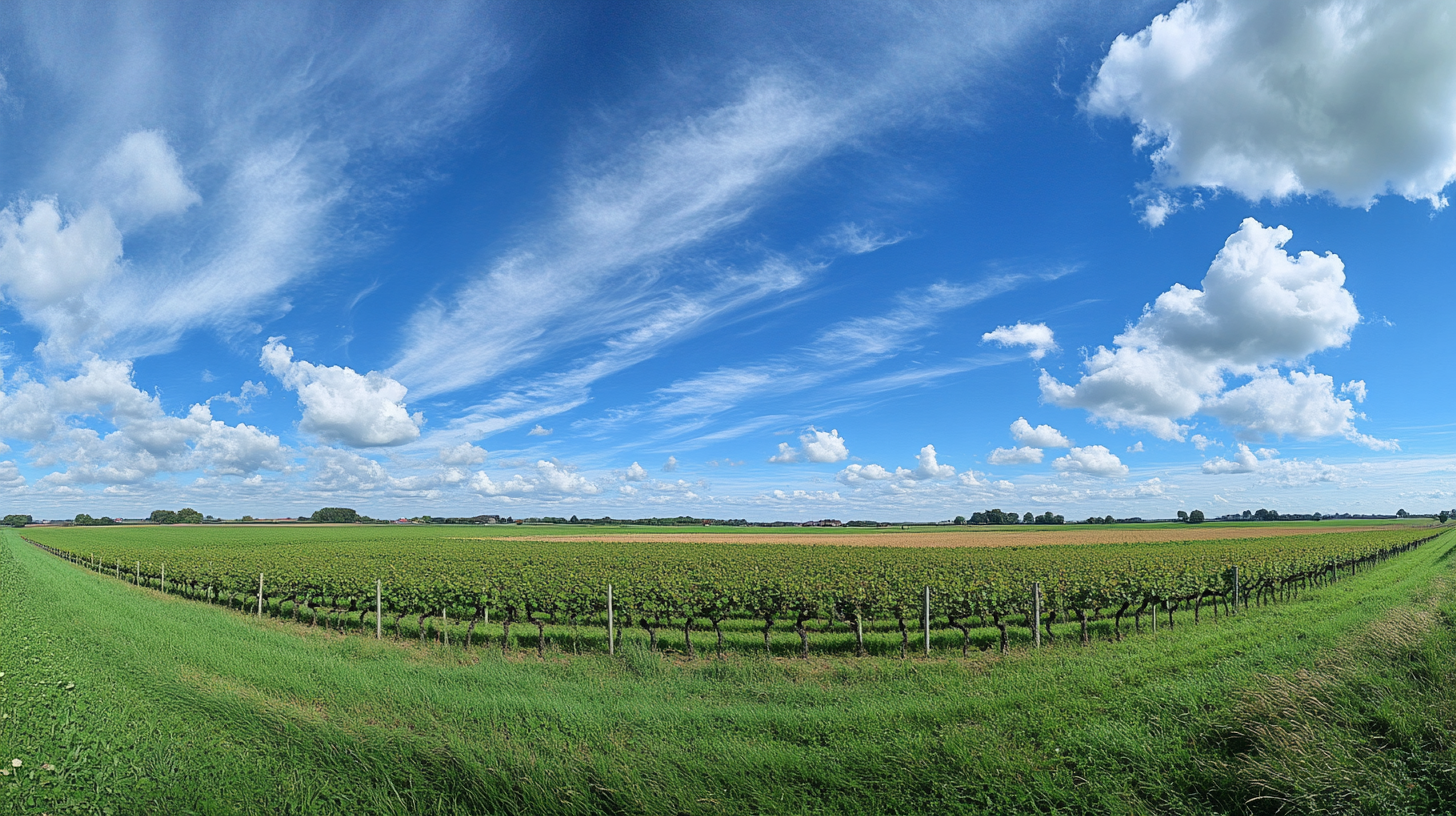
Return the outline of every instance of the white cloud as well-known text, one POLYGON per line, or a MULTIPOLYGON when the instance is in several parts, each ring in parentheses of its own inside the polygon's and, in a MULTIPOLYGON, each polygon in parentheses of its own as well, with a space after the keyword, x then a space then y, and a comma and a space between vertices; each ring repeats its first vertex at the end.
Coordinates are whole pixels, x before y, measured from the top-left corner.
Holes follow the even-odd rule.
POLYGON ((895 474, 876 464, 863 465, 857 464, 850 464, 837 475, 836 479, 844 484, 852 486, 864 482, 872 482, 883 481, 895 478, 895 474))
POLYGON ((926 444, 917 456, 917 466, 912 472, 897 468, 897 475, 919 481, 937 479, 948 479, 954 476, 956 472, 954 466, 938 464, 937 455, 933 445, 926 444))
POLYGON ((1325 464, 1320 458, 1312 461, 1288 460, 1273 460, 1261 469, 1261 483, 1287 487, 1297 487, 1321 483, 1341 483, 1346 481, 1346 473, 1341 467, 1325 464))
POLYGON ((177 155, 161 132, 152 130, 131 133, 101 162, 97 175, 103 197, 125 225, 145 222, 159 216, 181 213, 201 201, 201 196, 187 183, 177 155))
POLYGON ((138 390, 133 383, 130 363, 93 359, 86 362, 75 377, 41 382, 17 377, 0 396, 0 436, 33 442, 29 452, 33 466, 56 469, 42 480, 47 486, 138 484, 160 474, 202 470, 210 474, 245 476, 264 470, 281 471, 288 468, 288 450, 277 437, 245 423, 232 426, 213 418, 206 404, 193 405, 182 418, 164 413, 159 399, 138 390), (104 432, 78 424, 89 421, 108 422, 115 430, 104 432))
POLYGON ((445 464, 455 466, 470 466, 479 464, 485 461, 488 456, 488 451, 467 442, 450 447, 439 449, 438 458, 445 464))
MULTIPOLYGON (((688 416, 702 418, 718 414, 755 398, 782 398, 785 394, 819 388, 830 382, 843 382, 846 374, 886 361, 914 346, 944 313, 1002 294, 1031 279, 1025 275, 999 275, 973 284, 959 285, 941 283, 899 292, 893 300, 894 307, 878 315, 843 319, 820 331, 812 342, 763 363, 722 368, 679 381, 657 391, 652 404, 626 412, 629 418, 662 421, 688 416)), ((918 377, 884 383, 882 387, 891 388, 922 382, 918 377)), ((973 364, 950 368, 951 373, 970 369, 973 364)), ((874 382, 857 384, 862 389, 879 386, 874 382)))
POLYGON ((536 424, 531 430, 527 432, 527 436, 548 436, 553 433, 553 429, 546 428, 539 424, 536 424))
POLYGON ((494 481, 483 471, 475 473, 467 484, 469 489, 482 494, 492 496, 519 497, 528 495, 549 498, 601 494, 602 487, 579 473, 572 467, 545 460, 538 460, 535 465, 535 472, 525 475, 517 474, 504 481, 494 481))
POLYGON ((902 235, 888 235, 878 231, 865 228, 853 223, 845 223, 828 238, 831 244, 848 253, 857 255, 870 253, 901 242, 906 237, 902 235))
POLYGON ((678 461, 675 456, 669 456, 668 458, 661 468, 663 472, 676 472, 678 465, 678 461))
POLYGON ((583 134, 584 154, 605 158, 579 164, 553 197, 560 205, 543 221, 522 231, 523 240, 494 259, 449 299, 424 306, 410 322, 406 345, 392 371, 420 394, 444 393, 494 378, 570 348, 617 345, 627 331, 669 305, 692 304, 691 314, 663 325, 647 344, 632 346, 631 355, 644 357, 696 333, 725 314, 724 301, 735 311, 803 286, 810 278, 802 273, 744 290, 723 291, 684 270, 714 241, 720 241, 786 192, 803 172, 829 158, 938 117, 946 95, 961 96, 977 85, 986 59, 1016 44, 1029 27, 1045 19, 1034 8, 1008 7, 995 10, 949 5, 876 12, 876 24, 855 30, 863 51, 853 60, 789 49, 787 58, 765 63, 750 60, 748 70, 729 72, 731 85, 695 83, 692 95, 681 94, 670 117, 644 117, 636 106, 630 110, 644 126, 633 133, 583 134), (477 317, 486 308, 494 318, 483 326, 477 317), (547 337, 536 330, 545 324, 556 329, 547 337))
POLYGON ((1044 324, 1028 324, 1019 322, 1012 326, 1002 326, 982 335, 982 342, 993 342, 1003 347, 1018 346, 1031 346, 1029 356, 1034 360, 1040 360, 1049 352, 1057 349, 1052 330, 1044 324))
POLYGON ((1203 451, 1212 446, 1220 446, 1222 444, 1201 434, 1195 434, 1189 438, 1191 442, 1198 451, 1203 451))
POLYGON ((638 463, 633 461, 632 465, 623 472, 622 478, 627 481, 643 481, 648 479, 648 472, 638 463))
POLYGON ((1040 448, 1032 447, 998 448, 994 449, 987 459, 988 463, 994 465, 1011 465, 1041 463, 1045 453, 1040 448))
POLYGON ((13 460, 0 461, 0 490, 12 491, 22 488, 26 485, 27 481, 19 471, 17 464, 13 460))
MULTIPOLYGON (((956 476, 955 466, 939 463, 938 456, 933 445, 926 445, 916 454, 917 465, 913 470, 898 466, 893 472, 877 464, 860 465, 850 464, 837 474, 836 480, 848 486, 862 486, 877 483, 894 483, 897 490, 918 483, 950 479, 956 476)), ((974 474, 967 477, 963 473, 962 482, 976 485, 974 474)))
POLYGON ((1303 439, 1316 439, 1339 435, 1377 451, 1399 449, 1394 440, 1377 440, 1358 432, 1353 424, 1356 413, 1350 401, 1335 397, 1333 379, 1326 375, 1293 371, 1286 377, 1275 371, 1266 369, 1259 372, 1247 383, 1204 402, 1203 411, 1240 430, 1240 435, 1254 440, 1267 435, 1289 435, 1303 439))
POLYGON ((0 283, 7 293, 30 309, 41 311, 70 300, 60 319, 86 310, 78 295, 116 274, 122 253, 122 236, 104 208, 94 207, 72 217, 65 217, 54 200, 42 199, 25 205, 13 204, 0 211, 0 283))
MULTIPOLYGON (((49 359, 72 364, 90 355, 129 359, 170 350, 190 328, 215 328, 228 335, 257 331, 251 320, 289 309, 283 289, 341 254, 357 254, 378 232, 377 218, 433 170, 415 161, 446 127, 477 111, 485 75, 504 65, 494 14, 442 7, 427 15, 407 15, 392 9, 362 9, 320 39, 314 6, 295 4, 235 13, 178 15, 154 8, 97 8, 83 20, 64 20, 44 12, 26 18, 7 52, 17 61, 36 66, 13 97, 41 101, 46 115, 16 117, 9 182, 15 190, 35 191, 28 200, 10 201, 10 221, 31 228, 11 250, 59 249, 20 291, 7 286, 24 319, 42 334, 38 348, 49 359), (165 119, 168 133, 136 128, 165 119)), ((0 258, 0 286, 14 266, 0 258)))
POLYGON ((285 387, 297 393, 303 413, 299 428, 329 441, 336 441, 352 447, 375 447, 399 445, 418 439, 423 421, 422 413, 409 414, 404 402, 407 390, 402 384, 380 373, 372 371, 362 375, 347 367, 317 365, 304 361, 294 361, 292 349, 282 344, 280 338, 270 338, 261 355, 261 362, 265 370, 277 377, 285 387))
MULTIPOLYGON (((1456 176, 1456 79, 1456 18, 1445 0, 1391 3, 1374 0, 1308 0, 1270 3, 1257 0, 1188 0, 1132 36, 1117 37, 1082 103, 1091 114, 1126 118, 1138 125, 1135 148, 1151 148, 1157 181, 1166 188, 1189 187, 1231 190, 1250 200, 1280 200, 1297 194, 1327 195, 1345 206, 1370 207, 1380 195, 1393 194, 1445 207, 1444 189, 1456 176)), ((1164 191, 1144 196, 1144 221, 1156 227, 1176 206, 1164 191)))
POLYGON ((778 452, 770 457, 768 461, 771 463, 784 464, 793 463, 800 460, 800 452, 788 443, 779 443, 778 448, 778 452))
POLYGON ((825 433, 810 426, 807 432, 800 436, 800 448, 796 449, 787 443, 779 443, 778 453, 768 460, 774 463, 790 463, 800 461, 819 463, 832 463, 846 460, 849 455, 845 441, 835 429, 825 433))
POLYGON ((1144 445, 1142 441, 1137 441, 1134 445, 1126 447, 1126 452, 1133 453, 1140 453, 1145 451, 1144 445))
POLYGON ((1258 460, 1246 444, 1238 444, 1237 451, 1232 459, 1226 459, 1219 457, 1203 462, 1202 471, 1207 474, 1252 473, 1258 469, 1258 460))
POLYGON ((1058 430, 1048 425, 1032 426, 1023 416, 1011 424, 1010 429, 1011 434, 1018 444, 1038 448, 1071 448, 1071 442, 1058 430))
POLYGON ((1366 384, 1363 380, 1355 380, 1343 384, 1340 388, 1340 393, 1349 396, 1355 403, 1363 403, 1368 396, 1368 392, 1366 384))
MULTIPOLYGON (((252 407, 252 399, 259 397, 268 396, 269 392, 264 384, 247 380, 241 385, 238 396, 233 396, 230 392, 213 396, 207 401, 210 403, 219 401, 233 404, 239 414, 251 413, 252 407)), ((215 378, 203 380, 212 382, 215 378)))
POLYGON ((1293 258, 1281 248, 1293 235, 1285 227, 1266 228, 1250 217, 1227 241, 1210 266, 1200 291, 1176 284, 1145 309, 1138 321, 1114 339, 1115 348, 1100 347, 1085 361, 1086 373, 1075 386, 1064 384, 1043 370, 1040 381, 1043 400, 1060 406, 1084 408, 1109 425, 1140 427, 1163 439, 1182 440, 1189 427, 1179 422, 1202 410, 1249 438, 1265 434, 1320 438, 1338 434, 1369 447, 1394 446, 1357 433, 1351 403, 1335 397, 1329 376, 1293 371, 1286 377, 1273 366, 1303 359, 1314 352, 1345 345, 1360 316, 1346 288, 1343 264, 1336 255, 1304 252, 1293 258), (1252 375, 1251 382, 1230 391, 1224 391, 1226 376, 1252 375))
POLYGON ((1055 469, 1064 473, 1085 475, 1106 478, 1113 478, 1126 476, 1129 470, 1108 448, 1098 445, 1074 447, 1065 455, 1054 460, 1052 464, 1055 469))

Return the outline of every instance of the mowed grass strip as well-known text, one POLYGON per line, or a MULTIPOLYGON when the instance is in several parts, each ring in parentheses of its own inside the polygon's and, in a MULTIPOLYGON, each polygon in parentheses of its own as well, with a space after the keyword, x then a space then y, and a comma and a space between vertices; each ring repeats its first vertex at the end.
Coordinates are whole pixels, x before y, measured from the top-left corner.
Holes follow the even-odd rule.
POLYGON ((1456 640, 1451 633, 1451 536, 1292 602, 1112 644, 933 660, 768 659, 754 655, 687 662, 644 653, 545 660, 347 637, 159 595, 78 569, 4 534, 0 559, 0 764, 18 757, 23 766, 0 778, 0 805, 20 813, 463 813, 506 812, 625 813, 1204 813, 1261 812, 1426 812, 1451 804, 1451 737, 1456 640), (1300 677, 1321 678, 1307 708, 1326 712, 1279 724, 1291 707, 1259 703, 1301 686, 1300 677), (1384 631, 1414 611, 1426 618, 1386 648, 1384 631), (1312 739, 1278 741, 1281 731, 1301 729, 1312 739), (1277 752, 1314 756, 1301 767, 1277 752), (1337 743, 1332 761, 1309 753, 1337 743), (1286 778, 1264 772, 1276 759, 1286 778), (1363 800, 1355 781, 1381 798, 1363 800))

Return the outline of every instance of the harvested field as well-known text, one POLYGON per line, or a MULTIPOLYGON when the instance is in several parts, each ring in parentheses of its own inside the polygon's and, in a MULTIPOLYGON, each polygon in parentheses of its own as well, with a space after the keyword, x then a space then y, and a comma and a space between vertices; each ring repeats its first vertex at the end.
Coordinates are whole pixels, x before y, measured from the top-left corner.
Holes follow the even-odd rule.
MULTIPOLYGON (((732 533, 695 533, 690 530, 672 533, 625 532, 620 534, 513 536, 512 540, 551 542, 592 541, 635 543, 692 543, 797 544, 811 546, 946 547, 991 547, 1087 544, 1144 543, 1235 539, 1318 533, 1353 532, 1390 529, 1378 526, 1336 526, 1312 528, 1304 526, 1219 527, 1210 525, 1169 529, 1165 527, 1143 529, 1083 527, 963 528, 959 530, 858 532, 846 534, 777 532, 732 533)), ((486 537, 460 537, 465 540, 490 540, 486 537)))

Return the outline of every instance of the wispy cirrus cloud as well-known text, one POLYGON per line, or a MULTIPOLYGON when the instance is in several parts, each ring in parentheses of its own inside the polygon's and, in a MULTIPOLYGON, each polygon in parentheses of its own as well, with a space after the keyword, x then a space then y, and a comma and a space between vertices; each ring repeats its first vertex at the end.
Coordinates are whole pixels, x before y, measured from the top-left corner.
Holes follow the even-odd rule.
POLYGON ((321 3, 177 10, 143 6, 107 6, 77 17, 56 4, 36 3, 15 10, 24 24, 6 35, 8 91, 20 106, 45 106, 47 117, 26 117, 23 138, 4 139, 10 161, 0 176, 0 194, 7 198, 0 277, 25 321, 38 328, 45 358, 64 363, 97 351, 121 359, 168 350, 190 329, 254 330, 250 320, 287 311, 286 286, 313 273, 325 260, 365 248, 373 214, 408 183, 391 162, 418 152, 481 103, 485 77, 504 65, 508 50, 477 7, 444 5, 425 16, 388 8, 356 9, 346 20, 321 3), (68 282, 64 298, 47 297, 35 287, 38 281, 68 282), (409 48, 383 47, 402 38, 412 41, 409 48), (65 252, 22 252, 50 245, 65 252))
MULTIPOLYGON (((722 312, 714 268, 688 261, 711 251, 719 241, 782 193, 788 183, 818 162, 894 131, 937 117, 935 100, 971 89, 991 60, 1017 43, 1042 7, 943 5, 896 13, 880 21, 881 40, 865 44, 878 57, 849 64, 836 59, 779 60, 767 67, 735 73, 729 85, 701 107, 593 152, 613 157, 582 166, 563 177, 554 214, 526 231, 526 237, 486 266, 451 296, 425 305, 413 316, 392 372, 420 395, 443 394, 507 377, 525 367, 564 355, 585 360, 585 366, 557 366, 570 371, 589 367, 598 352, 667 303, 698 302, 705 311, 722 312), (493 319, 483 322, 477 317, 488 310, 493 319)), ((839 229, 839 251, 862 252, 887 244, 883 235, 839 229)), ((807 276, 766 287, 732 306, 737 309, 804 284, 807 276)), ((685 319, 681 331, 661 332, 652 345, 660 347, 689 335, 702 323, 685 319)))

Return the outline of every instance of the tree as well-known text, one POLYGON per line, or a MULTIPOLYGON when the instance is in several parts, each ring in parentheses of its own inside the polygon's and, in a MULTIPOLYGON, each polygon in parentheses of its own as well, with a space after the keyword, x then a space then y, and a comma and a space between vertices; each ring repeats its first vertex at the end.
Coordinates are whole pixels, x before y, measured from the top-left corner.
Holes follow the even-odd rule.
POLYGON ((240 520, 244 522, 250 522, 254 521, 254 517, 250 515, 243 515, 240 520))
POLYGON ((959 515, 955 517, 955 518, 953 523, 958 526, 965 525, 966 523, 966 519, 964 515, 959 515))
POLYGON ((1181 510, 1177 511, 1177 519, 1183 522, 1187 522, 1189 518, 1188 512, 1181 510))
POLYGON ((1028 511, 1024 515, 1022 519, 1022 524, 1033 524, 1035 521, 1035 517, 1032 513, 1028 511))
POLYGON ((1450 517, 1446 510, 1444 510, 1439 513, 1438 518, 1440 523, 1443 524, 1447 522, 1450 517))
POLYGON ((325 507, 313 513, 309 520, 321 523, 356 523, 360 522, 360 516, 353 508, 325 507))
POLYGON ((23 527, 33 522, 33 518, 27 514, 12 514, 4 516, 3 525, 18 528, 23 527))
POLYGON ((178 523, 178 514, 172 511, 159 509, 153 511, 149 516, 149 520, 155 523, 162 524, 174 524, 178 523))
POLYGON ((1109 514, 1103 520, 1103 524, 1112 524, 1117 523, 1113 516, 1109 514))
POLYGON ((1410 516, 1407 511, 1403 509, 1399 509, 1396 515, 1400 518, 1406 518, 1410 516))
POLYGON ((569 523, 574 524, 580 523, 577 516, 574 515, 570 518, 569 523))
POLYGON ((1205 520, 1204 514, 1201 510, 1195 509, 1188 515, 1188 523, 1195 524, 1203 523, 1205 520))
POLYGON ((177 523, 199 524, 204 521, 203 515, 199 512, 191 508, 184 508, 176 512, 177 519, 177 523))
POLYGON ((115 521, 112 518, 104 516, 95 518, 87 514, 82 513, 76 515, 73 521, 74 526, 103 526, 114 525, 115 521))

